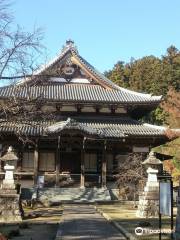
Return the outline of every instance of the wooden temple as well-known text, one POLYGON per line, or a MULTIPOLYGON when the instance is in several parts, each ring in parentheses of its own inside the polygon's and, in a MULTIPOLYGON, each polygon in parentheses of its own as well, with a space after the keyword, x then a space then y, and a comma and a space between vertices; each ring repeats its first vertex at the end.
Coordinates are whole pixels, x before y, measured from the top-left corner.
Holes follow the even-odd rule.
MULTIPOLYGON (((19 157, 16 168, 15 177, 21 182, 23 186, 32 186, 37 184, 37 180, 39 176, 44 176, 44 186, 74 186, 89 187, 94 186, 105 187, 113 182, 113 175, 116 170, 130 153, 147 154, 151 147, 158 145, 164 142, 166 138, 163 128, 143 123, 137 120, 141 117, 157 107, 161 100, 161 96, 153 96, 149 94, 140 93, 125 89, 118 86, 107 78, 80 56, 76 47, 73 41, 69 40, 63 48, 60 54, 50 62, 34 73, 33 77, 29 77, 25 78, 13 85, 5 86, 0 88, 0 106, 1 110, 0 131, 0 147, 1 154, 4 154, 10 145, 14 148, 19 157), (22 109, 22 118, 14 118, 12 112, 5 111, 5 105, 11 101, 19 102, 22 109)), ((0 175, 3 179, 3 164, 1 161, 1 170, 0 175)))

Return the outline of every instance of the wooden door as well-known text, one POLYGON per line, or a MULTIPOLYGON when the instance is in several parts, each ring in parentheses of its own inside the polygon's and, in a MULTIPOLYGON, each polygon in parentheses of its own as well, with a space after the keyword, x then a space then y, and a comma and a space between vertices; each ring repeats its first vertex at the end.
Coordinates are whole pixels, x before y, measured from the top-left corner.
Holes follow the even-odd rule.
POLYGON ((78 152, 61 152, 61 156, 60 157, 61 161, 60 168, 60 172, 70 172, 71 174, 76 173, 80 173, 81 157, 80 153, 78 152))

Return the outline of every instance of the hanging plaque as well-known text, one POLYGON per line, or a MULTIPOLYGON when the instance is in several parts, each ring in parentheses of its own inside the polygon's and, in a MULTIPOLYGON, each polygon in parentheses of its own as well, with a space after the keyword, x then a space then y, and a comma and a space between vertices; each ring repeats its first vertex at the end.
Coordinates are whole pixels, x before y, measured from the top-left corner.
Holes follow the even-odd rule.
POLYGON ((171 200, 171 183, 169 182, 160 182, 160 212, 162 215, 166 215, 171 216, 171 203, 172 205, 171 200))

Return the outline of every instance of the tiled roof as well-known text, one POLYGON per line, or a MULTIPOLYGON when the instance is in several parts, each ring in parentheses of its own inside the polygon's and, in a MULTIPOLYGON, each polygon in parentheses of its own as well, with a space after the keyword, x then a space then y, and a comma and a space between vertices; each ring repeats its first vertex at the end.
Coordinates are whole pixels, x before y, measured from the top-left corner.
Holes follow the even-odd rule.
MULTIPOLYGON (((22 88, 17 95, 24 96, 26 92, 30 91, 30 95, 36 96, 40 93, 47 99, 61 100, 70 101, 70 100, 77 101, 87 101, 94 102, 98 101, 113 102, 144 102, 148 103, 155 102, 159 103, 161 100, 161 96, 152 96, 149 94, 140 93, 122 88, 117 85, 106 77, 95 68, 89 63, 81 56, 79 54, 75 46, 73 41, 67 41, 67 43, 59 55, 58 55, 51 61, 47 64, 42 66, 39 70, 34 73, 35 79, 30 78, 20 81, 20 85, 22 88), (94 81, 99 85, 83 84, 63 84, 55 85, 51 82, 45 86, 37 86, 36 80, 35 80, 37 75, 42 77, 38 78, 38 80, 41 79, 39 85, 42 85, 42 80, 43 74, 47 72, 47 70, 54 67, 57 63, 64 64, 66 58, 69 58, 69 60, 78 65, 85 70, 89 77, 94 79, 94 81), (23 88, 24 83, 32 82, 35 86, 29 89, 23 88)), ((13 91, 10 86, 10 88, 0 89, 0 97, 6 95, 4 92, 8 92, 7 94, 8 96, 13 95, 9 93, 13 91)))
POLYGON ((147 126, 129 118, 114 118, 116 119, 110 118, 105 119, 93 118, 86 119, 82 118, 71 119, 67 118, 56 121, 52 122, 26 122, 22 123, 1 121, 0 124, 0 133, 9 134, 16 134, 32 136, 47 136, 56 133, 60 133, 65 130, 77 130, 82 131, 89 135, 95 135, 101 138, 127 138, 135 136, 148 137, 155 137, 164 136, 164 132, 160 127, 160 129, 148 126, 147 126))
POLYGON ((141 136, 153 136, 164 135, 164 131, 162 129, 158 128, 148 127, 141 123, 137 121, 130 118, 111 118, 103 119, 103 120, 98 118, 94 119, 92 118, 88 118, 90 119, 79 119, 78 121, 88 126, 102 131, 104 136, 109 137, 115 137, 117 138, 122 137, 141 136))
POLYGON ((37 136, 43 135, 43 131, 44 127, 48 126, 51 123, 49 122, 14 122, 2 120, 0 122, 0 133, 20 135, 37 136))
MULTIPOLYGON (((44 65, 42 65, 40 69, 35 72, 34 71, 34 75, 39 75, 44 74, 42 73, 56 64, 56 63, 61 61, 66 56, 69 54, 69 56, 76 57, 74 58, 86 68, 84 69, 86 69, 96 77, 100 79, 100 84, 102 80, 102 84, 103 83, 109 87, 113 89, 117 89, 119 88, 117 85, 107 78, 96 69, 89 63, 83 58, 80 56, 78 52, 76 47, 71 43, 72 44, 67 44, 59 54, 53 59, 48 63, 44 65)), ((31 78, 27 78, 22 80, 18 83, 22 83, 26 82, 31 81, 31 78)))
POLYGON ((14 97, 28 99, 32 99, 41 98, 47 100, 62 102, 77 102, 94 103, 98 102, 109 103, 132 103, 144 104, 142 103, 148 104, 153 103, 158 104, 160 100, 159 97, 142 94, 135 94, 131 91, 115 90, 109 90, 104 88, 99 85, 83 84, 71 84, 65 83, 67 84, 58 84, 40 85, 36 86, 22 85, 8 86, 0 88, 0 98, 7 98, 14 97))
POLYGON ((93 135, 99 136, 103 136, 103 131, 100 130, 102 129, 94 128, 93 127, 75 120, 70 118, 68 118, 68 119, 64 121, 60 121, 53 124, 45 128, 45 132, 48 134, 51 134, 58 133, 64 130, 77 130, 82 131, 88 134, 93 135))

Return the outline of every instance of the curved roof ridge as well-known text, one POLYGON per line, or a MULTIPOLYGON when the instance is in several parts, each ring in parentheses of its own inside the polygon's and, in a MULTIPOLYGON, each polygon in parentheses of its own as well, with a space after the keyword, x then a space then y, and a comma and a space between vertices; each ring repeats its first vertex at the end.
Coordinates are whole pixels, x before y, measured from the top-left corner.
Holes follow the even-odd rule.
POLYGON ((156 99, 157 101, 161 100, 162 96, 163 95, 157 96, 152 96, 152 94, 142 93, 137 92, 132 90, 126 89, 119 86, 106 77, 105 75, 100 72, 86 60, 76 52, 72 50, 72 52, 73 56, 77 57, 81 62, 82 63, 86 66, 97 75, 108 85, 111 87, 113 87, 113 90, 119 90, 132 94, 139 96, 145 97, 150 99, 151 98, 156 99))
POLYGON ((150 99, 153 98, 159 100, 163 99, 162 98, 162 95, 158 96, 154 95, 154 97, 152 94, 144 93, 137 92, 129 89, 126 89, 122 87, 118 86, 119 87, 119 91, 120 90, 127 93, 133 94, 139 96, 145 97, 150 99))
POLYGON ((63 121, 59 121, 47 127, 46 127, 45 131, 49 133, 53 133, 60 132, 63 130, 67 129, 71 129, 84 131, 90 134, 97 135, 101 136, 103 134, 101 130, 95 129, 89 126, 83 124, 74 119, 69 117, 67 120, 63 121))
POLYGON ((70 123, 71 119, 69 117, 67 120, 61 121, 56 122, 46 128, 46 131, 51 132, 55 132, 59 130, 60 128, 61 130, 65 128, 66 125, 70 123))
POLYGON ((147 123, 142 124, 147 127, 153 128, 159 130, 164 131, 168 129, 168 128, 164 126, 160 126, 147 123))
MULTIPOLYGON (((37 75, 44 71, 46 69, 50 67, 54 64, 59 60, 63 58, 68 52, 69 51, 77 52, 78 54, 78 51, 74 44, 75 43, 69 40, 65 42, 67 43, 65 44, 67 45, 63 46, 62 50, 59 51, 59 53, 57 53, 55 57, 49 60, 48 63, 42 64, 39 69, 35 70, 35 72, 31 75, 37 75)), ((24 79, 24 78, 20 80, 15 84, 18 85, 19 85, 31 80, 31 78, 27 77, 29 78, 24 79)))
MULTIPOLYGON (((106 77, 93 66, 88 62, 81 56, 79 54, 76 46, 75 46, 73 41, 69 40, 65 42, 67 43, 66 44, 58 54, 47 63, 41 65, 40 68, 35 71, 32 75, 38 75, 48 68, 52 66, 54 64, 59 60, 60 60, 69 52, 81 62, 94 76, 100 78, 101 81, 106 85, 115 90, 118 90, 118 86, 109 79, 106 77)), ((16 84, 17 85, 23 84, 23 83, 31 81, 31 78, 27 77, 26 79, 24 78, 18 81, 16 84)), ((98 82, 99 84, 101 83, 99 82, 98 82)))
MULTIPOLYGON (((146 98, 146 100, 151 100, 159 102, 162 98, 162 96, 152 96, 152 94, 142 93, 141 93, 127 89, 124 88, 119 86, 105 76, 81 56, 79 54, 77 49, 72 40, 68 40, 67 42, 66 40, 66 44, 58 54, 51 60, 48 63, 41 65, 41 67, 32 74, 37 75, 38 75, 54 64, 58 61, 61 60, 69 51, 73 59, 83 68, 91 75, 100 86, 105 88, 108 89, 124 93, 126 94, 127 93, 133 96, 142 98, 146 98)), ((27 78, 29 77, 22 79, 16 83, 16 85, 20 85, 27 82, 31 81, 33 79, 32 78, 27 78)))
POLYGON ((105 83, 108 86, 112 88, 114 89, 112 90, 118 90, 118 85, 117 85, 109 79, 106 77, 98 70, 86 60, 76 52, 72 50, 72 53, 74 57, 78 59, 81 63, 82 64, 96 76, 102 80, 104 84, 105 83))
POLYGON ((47 68, 51 66, 63 57, 65 56, 68 51, 71 51, 79 53, 78 52, 78 51, 74 44, 74 42, 70 40, 68 40, 67 39, 66 44, 67 45, 63 46, 62 50, 59 51, 59 53, 57 53, 55 57, 50 60, 47 64, 42 65, 42 70, 40 67, 39 72, 39 73, 36 72, 37 75, 41 73, 40 72, 44 71, 47 68))

